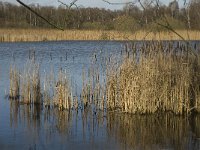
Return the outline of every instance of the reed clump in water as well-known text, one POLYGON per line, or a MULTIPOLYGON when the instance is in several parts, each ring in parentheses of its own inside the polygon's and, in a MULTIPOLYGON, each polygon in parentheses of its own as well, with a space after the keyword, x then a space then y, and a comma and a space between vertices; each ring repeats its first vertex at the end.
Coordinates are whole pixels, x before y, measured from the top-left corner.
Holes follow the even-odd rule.
POLYGON ((83 107, 87 107, 89 103, 90 97, 90 90, 91 92, 90 85, 90 79, 88 82, 86 79, 86 73, 85 68, 83 68, 82 77, 82 83, 83 81, 82 85, 81 100, 83 107))
POLYGON ((120 108, 122 111, 130 113, 137 113, 142 114, 160 112, 165 112, 170 111, 176 114, 189 114, 192 110, 199 111, 200 103, 199 94, 200 96, 200 71, 199 54, 194 54, 190 48, 191 47, 183 46, 174 47, 173 44, 164 45, 163 43, 159 42, 153 42, 142 45, 139 50, 133 49, 133 56, 126 55, 123 60, 121 65, 115 67, 115 70, 109 70, 107 77, 106 89, 107 103, 107 109, 113 109, 120 108))
POLYGON ((9 98, 12 99, 19 99, 20 91, 20 77, 19 72, 16 67, 17 66, 11 65, 10 70, 10 83, 9 98))
POLYGON ((67 109, 71 109, 73 107, 73 103, 72 94, 71 88, 68 80, 66 70, 64 73, 62 70, 62 69, 59 71, 58 80, 56 83, 55 90, 55 94, 53 100, 54 98, 54 105, 58 106, 60 110, 67 109))
POLYGON ((66 70, 64 73, 61 69, 58 75, 58 79, 56 80, 54 79, 54 75, 52 71, 49 76, 45 75, 45 78, 43 84, 44 89, 41 88, 41 84, 40 65, 36 63, 34 59, 30 59, 32 60, 28 60, 21 74, 20 75, 18 69, 15 67, 11 66, 10 71, 10 93, 9 97, 13 99, 18 98, 19 102, 23 104, 43 104, 48 107, 54 106, 58 106, 60 110, 66 109, 77 108, 78 108, 78 100, 74 100, 76 102, 73 102, 73 100, 72 92, 70 84, 68 80, 66 70))
POLYGON ((44 75, 43 91, 43 98, 44 106, 49 108, 54 105, 53 104, 52 97, 54 96, 55 84, 54 73, 52 68, 51 71, 49 75, 46 74, 46 71, 44 75))
MULTIPOLYGON (((192 51, 190 47, 186 45, 180 45, 175 46, 174 43, 151 42, 147 42, 139 46, 139 48, 133 47, 132 51, 126 51, 126 55, 122 59, 117 57, 113 60, 110 58, 107 64, 106 76, 106 80, 105 84, 102 80, 101 73, 105 71, 100 67, 95 54, 91 67, 90 66, 88 73, 88 80, 85 79, 86 74, 83 70, 83 88, 81 96, 81 101, 84 106, 94 104, 95 108, 105 109, 104 108, 115 110, 119 109, 125 112, 132 113, 139 113, 141 114, 172 111, 176 114, 188 114, 192 111, 200 112, 200 64, 200 60, 199 53, 192 51), (118 61, 117 64, 113 61, 118 61)), ((16 97, 16 95, 20 95, 20 99, 22 103, 42 103, 40 76, 39 65, 33 60, 29 61, 20 76, 20 82, 16 72, 11 69, 10 76, 11 81, 10 92, 10 97, 16 97)), ((49 85, 44 80, 44 95, 43 93, 44 104, 49 106, 52 105, 58 106, 60 110, 74 108, 79 108, 78 96, 74 101, 73 99, 71 87, 67 78, 67 73, 60 70, 57 81, 53 79, 49 85), (51 91, 51 85, 54 89, 51 91), (54 81, 57 83, 53 85, 54 81)))
POLYGON ((30 104, 28 103, 40 104, 41 102, 41 93, 40 76, 40 68, 38 63, 34 62, 34 60, 29 60, 31 61, 28 61, 21 76, 21 102, 23 103, 30 104))
POLYGON ((105 96, 103 88, 104 87, 104 83, 101 80, 102 72, 100 68, 99 62, 97 62, 97 58, 96 54, 94 54, 91 61, 93 62, 89 65, 91 65, 88 69, 88 73, 86 76, 86 72, 85 68, 83 68, 82 77, 82 88, 81 97, 81 101, 84 107, 85 108, 90 105, 94 105, 97 109, 99 109, 103 110, 104 108, 104 102, 105 104, 104 96, 105 96))

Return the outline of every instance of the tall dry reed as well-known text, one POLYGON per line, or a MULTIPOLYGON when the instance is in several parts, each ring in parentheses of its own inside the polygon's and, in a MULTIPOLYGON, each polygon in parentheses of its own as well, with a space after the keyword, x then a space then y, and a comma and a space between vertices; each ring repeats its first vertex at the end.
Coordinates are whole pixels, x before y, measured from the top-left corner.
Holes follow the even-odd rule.
POLYGON ((70 82, 69 82, 66 70, 64 71, 63 72, 61 68, 57 78, 59 79, 55 80, 53 71, 52 70, 49 76, 45 75, 44 81, 41 82, 40 66, 38 62, 36 64, 35 59, 31 59, 29 60, 28 60, 23 69, 24 70, 20 72, 16 67, 11 65, 10 70, 10 90, 9 97, 12 99, 17 99, 23 104, 43 104, 48 107, 54 106, 58 106, 60 110, 66 109, 77 108, 78 108, 78 100, 77 98, 73 99, 71 85, 70 87, 70 82))
POLYGON ((44 105, 45 107, 49 107, 49 109, 52 105, 53 107, 53 102, 52 97, 54 96, 55 88, 55 82, 56 82, 55 80, 53 68, 51 66, 51 70, 49 74, 48 74, 44 71, 45 72, 44 76, 43 91, 43 99, 44 105))
POLYGON ((113 67, 116 69, 109 69, 107 77, 106 91, 107 97, 107 108, 111 109, 115 109, 120 108, 122 111, 130 113, 139 113, 141 114, 172 111, 176 114, 189 114, 192 110, 199 111, 200 95, 200 71, 199 54, 194 55, 195 52, 191 52, 190 47, 185 46, 179 47, 175 47, 171 44, 166 45, 160 42, 153 42, 151 43, 143 44, 140 48, 136 50, 133 49, 133 53, 132 57, 126 55, 121 65, 113 67))
POLYGON ((105 107, 104 102, 105 104, 105 94, 103 88, 104 90, 104 83, 101 82, 102 71, 101 71, 99 62, 97 62, 96 54, 94 54, 92 58, 90 66, 87 71, 83 67, 82 78, 82 87, 81 100, 84 108, 85 106, 85 108, 89 105, 93 105, 98 109, 102 109, 102 111, 105 107), (87 74, 85 73, 88 72, 87 74))
MULTIPOLYGON (((73 40, 153 40, 182 40, 180 37, 173 33, 168 31, 158 32, 141 31, 131 32, 114 31, 88 30, 68 30, 62 31, 50 29, 0 29, 0 42, 7 42, 28 41, 46 41, 73 40)), ((176 32, 181 35, 181 36, 187 40, 199 40, 200 35, 200 31, 189 31, 189 32, 185 30, 177 30, 176 32)))
POLYGON ((72 105, 75 104, 76 106, 74 107, 79 107, 76 105, 77 101, 76 103, 73 103, 73 100, 72 91, 68 80, 66 71, 62 71, 62 69, 60 69, 57 82, 56 81, 55 90, 55 94, 53 100, 54 98, 54 104, 59 107, 60 110, 66 109, 70 109, 74 106, 72 105))
POLYGON ((21 75, 21 102, 24 103, 29 103, 40 104, 41 102, 41 91, 40 74, 40 67, 38 63, 37 63, 33 60, 29 60, 25 66, 23 71, 21 75))
POLYGON ((10 68, 10 86, 9 95, 10 99, 19 99, 20 93, 20 74, 15 65, 11 65, 10 68))
MULTIPOLYGON (((99 109, 120 110, 124 112, 142 114, 160 112, 166 112, 170 111, 176 114, 188 114, 194 111, 200 112, 200 59, 199 52, 188 45, 182 44, 180 43, 176 44, 172 42, 153 42, 140 43, 140 46, 134 45, 131 47, 125 46, 125 54, 120 57, 109 58, 104 62, 107 67, 106 71, 100 68, 100 62, 96 61, 98 56, 94 55, 91 66, 89 69, 87 74, 85 69, 83 69, 83 81, 81 97, 81 101, 79 101, 77 96, 73 99, 72 89, 66 71, 60 70, 57 81, 52 75, 51 81, 46 79, 41 83, 44 83, 43 98, 44 104, 48 106, 53 105, 58 106, 60 110, 66 109, 77 108, 79 107, 80 102, 85 107, 89 105, 92 105, 99 109), (106 74, 105 76, 101 74, 106 74)), ((11 66, 10 77, 10 97, 16 97, 20 95, 21 102, 26 103, 42 103, 42 94, 39 65, 32 58, 27 64, 19 79, 19 72, 11 66)))

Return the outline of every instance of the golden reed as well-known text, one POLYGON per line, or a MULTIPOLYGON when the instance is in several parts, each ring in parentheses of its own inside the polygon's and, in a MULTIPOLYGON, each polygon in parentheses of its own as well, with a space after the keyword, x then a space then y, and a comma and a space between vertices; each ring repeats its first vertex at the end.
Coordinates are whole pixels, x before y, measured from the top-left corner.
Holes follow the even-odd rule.
POLYGON ((176 114, 188 114, 193 111, 200 112, 200 57, 199 53, 194 54, 193 50, 185 45, 179 45, 175 48, 172 42, 164 45, 162 42, 151 42, 142 45, 140 49, 135 49, 133 45, 132 52, 126 53, 120 65, 109 65, 113 67, 108 68, 107 82, 106 83, 107 108, 112 110, 119 109, 124 112, 133 113, 137 113, 141 114, 161 112, 166 112, 170 111, 176 114), (133 53, 131 57, 129 53, 133 53))
POLYGON ((140 45, 134 44, 129 48, 125 47, 124 55, 122 52, 120 58, 116 57, 104 59, 107 62, 102 62, 105 69, 100 69, 101 63, 97 62, 97 56, 95 55, 88 71, 88 76, 85 69, 83 69, 83 84, 80 102, 77 96, 73 99, 72 86, 69 81, 66 71, 60 70, 57 81, 54 79, 53 75, 46 77, 45 81, 40 83, 41 79, 39 69, 39 65, 33 61, 28 61, 27 66, 20 75, 19 72, 16 68, 11 66, 10 73, 10 97, 13 98, 20 96, 21 102, 28 103, 43 103, 48 106, 53 105, 58 106, 60 110, 73 108, 78 109, 80 103, 85 106, 92 105, 98 109, 117 110, 124 112, 136 114, 144 114, 166 112, 172 112, 176 114, 189 114, 192 112, 200 112, 200 57, 197 44, 194 48, 191 45, 179 42, 172 42, 150 41, 152 42, 137 43, 140 45), (43 82, 45 86, 40 86, 43 82), (42 91, 41 87, 45 87, 42 91))
MULTIPOLYGON (((25 41, 23 42, 30 41, 49 41, 70 40, 181 40, 181 38, 175 34, 167 31, 159 32, 138 31, 130 32, 110 31, 92 30, 68 30, 62 31, 51 29, 0 29, 0 42, 14 42, 25 41)), ((200 32, 198 31, 194 31, 178 30, 177 33, 179 33, 184 39, 189 40, 200 40, 200 32)))
MULTIPOLYGON (((75 102, 71 101, 73 100, 72 92, 69 80, 68 79, 66 71, 62 71, 61 69, 58 75, 58 79, 54 79, 54 74, 50 73, 49 76, 45 75, 44 80, 41 84, 41 78, 40 67, 39 63, 35 62, 34 59, 30 59, 32 60, 28 60, 23 69, 18 69, 15 65, 11 65, 10 70, 10 88, 9 97, 10 99, 14 99, 23 104, 43 104, 48 107, 55 106, 59 107, 60 110, 66 109, 70 109, 75 106, 75 102)), ((74 107, 78 108, 78 104, 74 107)))

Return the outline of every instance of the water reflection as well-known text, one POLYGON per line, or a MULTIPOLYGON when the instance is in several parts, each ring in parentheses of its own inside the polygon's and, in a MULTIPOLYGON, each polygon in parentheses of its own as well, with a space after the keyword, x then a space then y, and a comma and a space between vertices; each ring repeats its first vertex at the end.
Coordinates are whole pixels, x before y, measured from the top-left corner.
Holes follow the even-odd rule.
MULTIPOLYGON (((97 149, 148 149, 200 149, 200 116, 192 116, 188 118, 184 117, 176 116, 169 114, 157 116, 158 115, 129 115, 115 112, 105 112, 97 110, 91 106, 81 110, 60 111, 56 108, 46 108, 40 105, 22 105, 15 101, 10 101, 10 112, 7 108, 4 112, 6 115, 1 119, 6 121, 10 119, 10 127, 7 128, 1 124, 2 129, 6 131, 1 132, 3 138, 0 137, 0 142, 15 147, 12 149, 97 149), (11 114, 9 118, 6 114, 11 114), (12 135, 16 136, 13 139, 12 135)), ((44 70, 48 71, 50 65, 54 66, 58 70, 60 66, 69 70, 79 87, 82 83, 81 81, 82 67, 88 65, 91 59, 90 58, 94 51, 99 55, 106 55, 124 53, 131 53, 131 48, 125 48, 125 52, 120 46, 121 42, 107 43, 107 44, 103 42, 99 47, 97 43, 89 42, 54 42, 50 43, 31 43, 7 44, 6 48, 0 48, 2 53, 0 60, 1 66, 4 66, 1 78, 1 87, 8 87, 9 81, 8 79, 10 59, 14 49, 15 51, 15 59, 16 63, 22 66, 28 56, 30 47, 34 47, 36 57, 43 62, 41 68, 44 70), (97 51, 102 48, 101 52, 97 51), (80 47, 77 49, 77 44, 80 47)), ((76 91, 81 91, 81 89, 77 89, 76 91)), ((0 150, 2 147, 0 143, 0 150)), ((135 45, 139 46, 140 44, 135 45)))
POLYGON ((57 108, 47 108, 40 105, 21 105, 16 101, 10 101, 10 127, 18 131, 20 127, 24 127, 24 129, 29 138, 35 142, 31 142, 32 145, 36 145, 36 149, 42 145, 45 145, 45 147, 52 149, 54 148, 49 147, 50 142, 52 144, 56 143, 56 148, 69 148, 78 149, 82 147, 85 149, 101 149, 102 147, 105 149, 114 149, 118 148, 107 139, 107 134, 105 128, 106 126, 105 117, 103 117, 104 113, 95 111, 91 106, 86 109, 78 110, 69 110, 61 111, 57 108))
POLYGON ((40 145, 45 143, 47 144, 51 141, 57 141, 54 139, 61 137, 65 139, 63 145, 66 148, 70 141, 82 141, 81 144, 88 144, 87 148, 93 145, 92 148, 97 148, 107 145, 104 149, 109 149, 116 145, 115 149, 190 149, 200 149, 200 115, 187 117, 176 116, 172 114, 152 115, 133 115, 114 112, 106 112, 94 110, 91 106, 82 110, 60 111, 56 108, 46 109, 48 108, 43 108, 39 105, 21 105, 15 101, 10 101, 10 126, 15 129, 19 125, 24 125, 28 130, 28 134, 35 137, 44 136, 45 141, 41 141, 36 144, 40 145), (101 145, 94 147, 94 143, 98 143, 101 145))
POLYGON ((164 114, 160 116, 154 115, 144 115, 142 116, 110 113, 108 116, 107 131, 108 129, 109 136, 114 136, 118 142, 122 143, 121 146, 122 149, 200 149, 200 141, 199 137, 200 137, 199 133, 200 129, 198 125, 199 125, 200 121, 200 116, 195 116, 193 120, 189 122, 188 118, 184 117, 176 116, 172 114, 164 114))
POLYGON ((21 105, 18 101, 14 101, 10 100, 10 126, 13 127, 17 127, 18 124, 24 124, 30 129, 34 128, 32 129, 40 128, 41 122, 40 124, 41 119, 40 119, 42 107, 41 105, 21 105))

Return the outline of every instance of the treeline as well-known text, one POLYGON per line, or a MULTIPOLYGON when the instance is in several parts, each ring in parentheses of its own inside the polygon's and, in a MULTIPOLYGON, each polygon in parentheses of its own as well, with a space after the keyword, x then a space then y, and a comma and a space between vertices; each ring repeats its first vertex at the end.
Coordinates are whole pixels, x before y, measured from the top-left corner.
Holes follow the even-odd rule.
MULTIPOLYGON (((107 30, 119 30, 132 31, 146 29, 158 30, 162 30, 169 26, 175 29, 191 29, 200 30, 200 1, 193 1, 189 7, 185 8, 172 8, 171 5, 165 6, 166 5, 154 6, 148 6, 142 9, 134 5, 127 5, 121 10, 115 10, 115 11, 97 8, 73 8, 69 9, 64 6, 55 7, 34 5, 29 5, 32 9, 40 14, 53 23, 66 29, 74 29, 107 30)), ((51 28, 51 26, 39 18, 34 14, 22 6, 15 5, 7 2, 0 2, 0 27, 3 28, 13 27, 16 28, 37 28, 35 27, 44 28, 51 28)))

